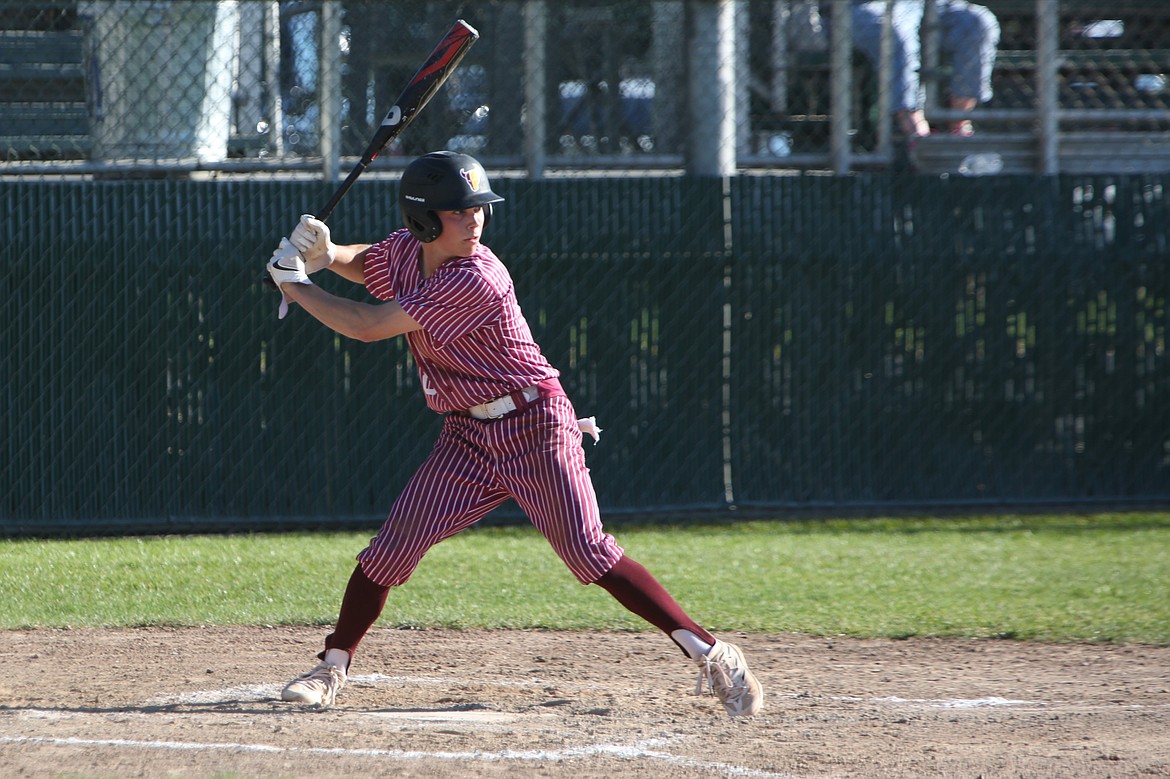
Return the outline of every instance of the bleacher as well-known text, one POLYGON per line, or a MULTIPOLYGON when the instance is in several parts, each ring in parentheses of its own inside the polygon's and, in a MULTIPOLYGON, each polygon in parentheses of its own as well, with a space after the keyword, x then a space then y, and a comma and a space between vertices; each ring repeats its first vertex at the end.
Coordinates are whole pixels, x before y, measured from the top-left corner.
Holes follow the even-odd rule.
MULTIPOLYGON (((1058 22, 1056 155, 1059 171, 1073 173, 1170 172, 1170 3, 1153 0, 1119 0, 1107 3, 1083 0, 1062 0, 1058 22)), ((976 111, 977 134, 967 139, 940 134, 916 143, 911 155, 916 168, 925 173, 951 172, 969 155, 998 154, 1003 173, 1039 172, 1041 151, 1037 128, 1038 74, 1036 3, 1032 0, 980 0, 997 14, 1002 31, 993 78, 994 100, 976 111)))
POLYGON ((0 32, 0 140, 0 152, 5 160, 38 159, 45 160, 87 158, 91 151, 89 94, 87 90, 85 37, 72 8, 6 8, 0 32))
MULTIPOLYGON (((1170 171, 1170 3, 1153 0, 1059 0, 1056 87, 1056 151, 1058 169, 1067 173, 1170 171)), ((848 123, 855 164, 910 164, 918 171, 933 174, 959 171, 966 158, 996 156, 995 171, 1031 173, 1041 171, 1040 105, 1037 6, 1035 0, 979 0, 995 12, 1002 28, 993 77, 993 99, 972 114, 978 128, 975 137, 955 137, 942 132, 906 147, 897 142, 888 157, 879 148, 878 83, 874 65, 855 50, 852 65, 852 115, 848 123)), ((770 138, 781 137, 787 164, 808 168, 822 163, 829 146, 831 65, 828 49, 828 5, 820 4, 821 39, 809 45, 806 12, 814 0, 787 0, 795 28, 788 31, 784 97, 778 110, 774 79, 753 78, 751 117, 756 147, 766 149, 770 138)), ((769 28, 775 17, 771 10, 752 5, 751 29, 753 71, 763 75, 776 59, 769 53, 777 34, 769 28)), ((950 69, 947 52, 942 52, 938 66, 922 75, 941 97, 950 69)), ((935 104, 928 107, 932 126, 943 129, 954 115, 935 104)), ((759 163, 775 166, 765 150, 759 163)))

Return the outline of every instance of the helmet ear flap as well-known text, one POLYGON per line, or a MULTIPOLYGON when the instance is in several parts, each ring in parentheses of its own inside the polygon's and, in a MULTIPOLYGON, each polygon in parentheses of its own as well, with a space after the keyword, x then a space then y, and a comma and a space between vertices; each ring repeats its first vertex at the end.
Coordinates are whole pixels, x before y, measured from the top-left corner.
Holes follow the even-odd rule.
MULTIPOLYGON (((403 213, 405 225, 418 240, 423 243, 430 243, 437 239, 442 231, 442 222, 434 211, 428 210, 424 211, 412 209, 403 213)), ((482 206, 484 217, 483 228, 486 229, 492 218, 493 205, 489 203, 482 206)))
POLYGON ((403 213, 405 225, 418 240, 423 243, 430 243, 438 238, 442 230, 442 223, 435 211, 412 210, 403 213))

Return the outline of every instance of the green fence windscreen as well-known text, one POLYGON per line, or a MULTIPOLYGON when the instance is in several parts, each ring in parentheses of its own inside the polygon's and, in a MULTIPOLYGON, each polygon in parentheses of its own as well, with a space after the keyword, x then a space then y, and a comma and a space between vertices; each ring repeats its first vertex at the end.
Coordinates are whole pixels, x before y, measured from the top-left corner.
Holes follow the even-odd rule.
MULTIPOLYGON (((1170 499, 1170 359, 1166 352, 1170 236, 1165 177, 999 177, 961 180, 862 174, 854 177, 630 177, 492 181, 507 201, 497 211, 486 239, 512 270, 521 304, 582 415, 596 414, 605 434, 586 454, 604 510, 642 512, 801 507, 832 511, 859 507, 1164 503, 1170 499)), ((155 181, 0 182, 4 323, 0 331, 0 534, 375 525, 432 441, 440 421, 424 407, 410 355, 400 341, 363 344, 337 337, 299 311, 278 322, 275 295, 258 281, 278 237, 326 194, 320 182, 155 181)), ((394 180, 372 180, 356 186, 330 221, 337 240, 374 241, 396 226, 394 180)))
POLYGON ((1078 180, 1013 178, 928 180, 893 187, 887 179, 745 179, 737 190, 732 384, 736 495, 741 502, 836 505, 873 503, 1000 504, 1164 500, 1170 490, 1170 413, 1159 399, 1167 393, 1167 208, 1161 179, 1078 180))

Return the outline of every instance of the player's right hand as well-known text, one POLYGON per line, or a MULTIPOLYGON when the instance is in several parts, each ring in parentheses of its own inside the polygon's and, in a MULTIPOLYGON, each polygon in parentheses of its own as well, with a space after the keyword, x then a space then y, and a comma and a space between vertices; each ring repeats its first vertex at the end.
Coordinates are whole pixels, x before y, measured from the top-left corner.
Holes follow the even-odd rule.
POLYGON ((277 287, 285 283, 291 283, 312 284, 307 275, 306 264, 302 257, 286 238, 282 238, 279 246, 270 259, 267 266, 269 274, 277 287))
POLYGON ((303 214, 289 238, 290 243, 304 259, 306 272, 312 274, 332 264, 336 257, 337 247, 330 239, 330 230, 326 224, 311 214, 303 214))
POLYGON ((281 292, 281 300, 278 310, 278 319, 284 319, 288 312, 290 300, 280 285, 288 283, 312 284, 306 271, 304 260, 287 238, 282 238, 279 245, 268 262, 267 269, 274 286, 281 292))

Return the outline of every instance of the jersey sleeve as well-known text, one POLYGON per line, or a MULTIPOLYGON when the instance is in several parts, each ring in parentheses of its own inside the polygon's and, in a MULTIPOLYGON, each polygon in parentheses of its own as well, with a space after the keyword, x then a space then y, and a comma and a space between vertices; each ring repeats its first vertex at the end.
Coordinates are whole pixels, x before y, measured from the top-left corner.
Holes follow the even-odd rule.
POLYGON ((371 246, 367 251, 364 259, 363 268, 365 284, 368 292, 373 296, 381 300, 391 300, 395 294, 389 266, 390 252, 390 241, 388 240, 371 246))
POLYGON ((423 327, 438 349, 459 338, 500 318, 504 292, 472 264, 464 263, 440 269, 416 290, 401 295, 397 298, 404 311, 423 327))

